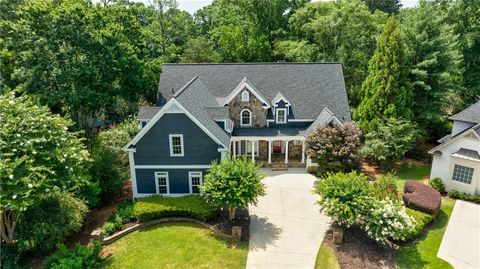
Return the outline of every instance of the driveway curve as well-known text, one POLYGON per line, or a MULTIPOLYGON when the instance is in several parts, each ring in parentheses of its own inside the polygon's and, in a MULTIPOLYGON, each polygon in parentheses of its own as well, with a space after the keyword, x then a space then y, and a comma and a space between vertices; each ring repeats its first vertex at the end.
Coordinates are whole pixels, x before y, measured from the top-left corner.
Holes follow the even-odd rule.
POLYGON ((306 173, 304 169, 291 169, 289 171, 275 172, 265 169, 267 176, 263 181, 266 186, 266 195, 259 198, 257 206, 249 206, 251 218, 249 250, 247 260, 247 269, 276 268, 313 268, 320 245, 329 226, 330 219, 319 211, 319 206, 315 204, 319 197, 312 193, 316 177, 306 173))

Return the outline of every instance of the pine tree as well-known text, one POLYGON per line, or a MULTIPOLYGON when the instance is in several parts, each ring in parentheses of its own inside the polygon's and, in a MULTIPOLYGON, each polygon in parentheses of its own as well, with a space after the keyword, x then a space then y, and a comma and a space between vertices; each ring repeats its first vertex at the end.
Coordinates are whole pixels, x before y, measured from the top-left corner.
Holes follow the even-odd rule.
POLYGON ((385 25, 382 33, 378 39, 376 49, 369 63, 368 76, 362 84, 361 91, 361 101, 354 113, 354 117, 358 122, 360 127, 364 132, 368 132, 376 128, 378 124, 385 121, 390 118, 396 118, 411 119, 412 113, 410 108, 412 95, 410 87, 407 81, 406 59, 399 27, 395 17, 391 16, 387 21, 385 25))

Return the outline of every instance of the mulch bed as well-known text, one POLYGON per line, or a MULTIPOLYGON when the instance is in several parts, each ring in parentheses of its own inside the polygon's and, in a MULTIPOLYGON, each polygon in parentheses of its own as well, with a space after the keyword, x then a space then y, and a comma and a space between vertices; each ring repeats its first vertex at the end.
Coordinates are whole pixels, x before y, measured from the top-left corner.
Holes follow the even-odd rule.
POLYGON ((328 231, 322 243, 334 249, 336 255, 339 263, 342 269, 348 269, 367 268, 371 269, 380 268, 384 269, 389 268, 395 269, 396 265, 394 255, 394 249, 390 247, 377 244, 374 240, 368 238, 364 231, 357 227, 351 227, 344 230, 343 243, 340 245, 333 244, 333 235, 332 230, 328 231))
POLYGON ((250 218, 249 214, 248 209, 244 208, 245 209, 237 209, 236 214, 236 218, 232 221, 229 220, 228 215, 228 211, 226 208, 222 208, 221 213, 218 217, 210 221, 209 220, 209 224, 213 225, 216 229, 224 233, 231 235, 233 226, 242 226, 242 233, 241 240, 246 242, 249 238, 249 234, 250 218))

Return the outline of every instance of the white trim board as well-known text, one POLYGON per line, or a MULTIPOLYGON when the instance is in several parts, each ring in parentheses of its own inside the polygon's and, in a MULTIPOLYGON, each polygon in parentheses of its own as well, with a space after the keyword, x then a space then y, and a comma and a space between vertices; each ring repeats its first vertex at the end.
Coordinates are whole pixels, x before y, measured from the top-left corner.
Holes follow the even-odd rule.
POLYGON ((266 104, 262 107, 266 108, 270 108, 270 106, 269 102, 260 96, 253 86, 249 84, 246 77, 245 76, 242 80, 228 96, 223 103, 223 107, 224 106, 230 103, 240 92, 242 90, 246 88, 259 100, 264 104, 266 104))
POLYGON ((133 165, 134 169, 206 169, 210 168, 210 165, 133 165))
POLYGON ((130 145, 135 145, 156 123, 159 119, 171 109, 173 109, 177 114, 177 110, 181 110, 185 114, 213 140, 219 145, 223 146, 224 148, 228 148, 216 137, 202 124, 186 109, 174 98, 171 98, 157 113, 140 131, 127 145, 123 147, 123 151, 134 151, 133 149, 129 149, 130 145))

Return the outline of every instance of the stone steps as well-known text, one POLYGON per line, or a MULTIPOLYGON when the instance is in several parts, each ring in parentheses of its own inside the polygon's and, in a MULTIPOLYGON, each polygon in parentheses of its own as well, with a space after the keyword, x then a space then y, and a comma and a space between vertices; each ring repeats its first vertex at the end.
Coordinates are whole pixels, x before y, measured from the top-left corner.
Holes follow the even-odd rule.
POLYGON ((271 166, 271 170, 274 171, 288 171, 288 165, 286 164, 272 164, 271 166))

